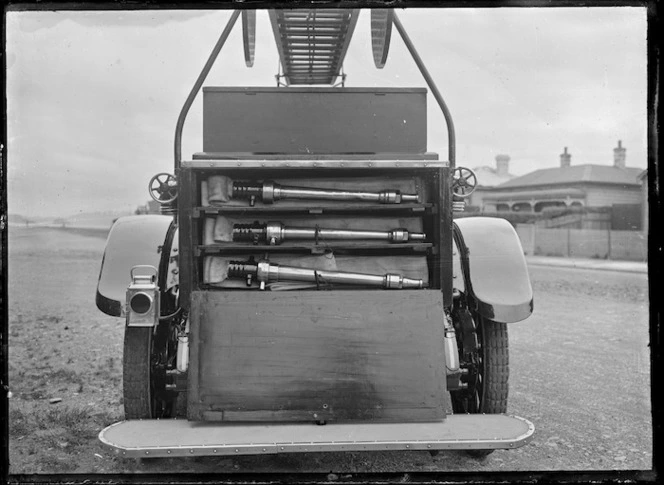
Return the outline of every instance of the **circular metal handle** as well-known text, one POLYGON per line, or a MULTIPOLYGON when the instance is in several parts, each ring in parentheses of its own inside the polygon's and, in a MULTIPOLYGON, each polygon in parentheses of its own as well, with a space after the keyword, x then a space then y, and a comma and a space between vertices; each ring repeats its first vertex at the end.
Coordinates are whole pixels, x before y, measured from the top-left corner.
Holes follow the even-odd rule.
POLYGON ((174 201, 178 197, 177 184, 177 180, 174 175, 166 173, 159 173, 152 177, 148 187, 149 193, 152 199, 162 204, 167 204, 174 201))
POLYGON ((456 167, 453 172, 452 190, 455 196, 462 198, 467 198, 474 192, 477 186, 477 178, 475 174, 472 170, 465 167, 456 167))

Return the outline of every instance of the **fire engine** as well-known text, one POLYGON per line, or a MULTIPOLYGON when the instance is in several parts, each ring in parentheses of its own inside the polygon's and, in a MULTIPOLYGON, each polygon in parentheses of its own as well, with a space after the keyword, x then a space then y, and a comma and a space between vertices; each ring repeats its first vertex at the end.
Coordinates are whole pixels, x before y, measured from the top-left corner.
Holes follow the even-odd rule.
POLYGON ((276 87, 202 87, 209 72, 237 21, 241 22, 245 63, 253 65, 256 40, 256 10, 234 10, 185 102, 175 127, 173 170, 155 175, 148 183, 149 194, 160 204, 161 213, 120 217, 109 230, 96 296, 97 308, 112 317, 124 317, 123 395, 125 419, 102 430, 98 438, 123 457, 153 457, 377 450, 466 450, 476 455, 522 446, 532 438, 535 426, 527 419, 508 414, 508 324, 526 319, 533 312, 533 294, 521 245, 514 228, 504 219, 479 217, 454 218, 478 183, 473 171, 456 164, 454 127, 450 111, 396 13, 391 9, 316 9, 268 10, 280 61, 276 87), (393 33, 399 34, 428 87, 346 88, 343 62, 360 14, 370 16, 373 59, 377 69, 385 66, 393 33), (182 132, 187 113, 202 89, 203 150, 182 159, 182 132), (447 132, 447 154, 427 152, 427 109, 430 97, 441 110, 447 132))

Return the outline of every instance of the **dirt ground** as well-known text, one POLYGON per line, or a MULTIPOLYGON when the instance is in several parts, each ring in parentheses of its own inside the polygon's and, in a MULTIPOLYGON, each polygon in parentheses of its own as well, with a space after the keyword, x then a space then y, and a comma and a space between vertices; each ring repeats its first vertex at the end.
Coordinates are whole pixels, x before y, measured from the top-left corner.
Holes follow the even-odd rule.
POLYGON ((445 452, 433 457, 426 452, 397 452, 315 453, 244 457, 137 460, 120 458, 97 440, 98 431, 122 418, 121 371, 123 320, 103 315, 95 306, 95 289, 105 240, 104 236, 57 229, 11 227, 9 233, 9 361, 10 411, 10 474, 54 473, 301 472, 334 473, 341 477, 360 472, 610 470, 646 470, 652 468, 652 443, 649 374, 647 275, 561 268, 531 267, 535 296, 535 314, 527 321, 510 325, 510 402, 508 412, 530 419, 536 426, 534 441, 519 449, 497 451, 482 461, 460 452, 445 452))

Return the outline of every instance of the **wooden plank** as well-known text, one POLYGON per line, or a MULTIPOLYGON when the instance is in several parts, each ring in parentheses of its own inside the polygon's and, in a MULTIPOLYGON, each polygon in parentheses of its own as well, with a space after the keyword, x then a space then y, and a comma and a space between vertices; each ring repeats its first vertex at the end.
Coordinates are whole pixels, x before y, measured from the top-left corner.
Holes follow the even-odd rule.
MULTIPOLYGON (((198 241, 198 235, 193 231, 192 207, 197 204, 200 198, 196 174, 193 170, 182 167, 178 173, 179 195, 177 201, 178 205, 179 269, 179 292, 180 304, 185 311, 190 311, 190 296, 193 289, 198 286, 199 282, 198 278, 194 276, 197 272, 195 268, 197 264, 194 253, 195 245, 198 241)), ((198 367, 190 364, 187 378, 188 386, 198 389, 198 367)), ((194 356, 198 355, 198 340, 193 337, 197 334, 198 328, 190 328, 190 355, 194 356)), ((187 396, 187 406, 191 407, 191 396, 187 396)))
POLYGON ((439 291, 415 290, 390 291, 378 290, 334 291, 263 292, 255 291, 197 291, 192 294, 192 328, 196 328, 198 356, 190 365, 199 366, 197 388, 191 390, 189 419, 250 420, 403 421, 407 422, 438 420, 444 418, 443 397, 445 385, 442 313, 442 296, 439 291))
POLYGON ((201 214, 231 214, 250 218, 255 217, 260 217, 261 214, 291 214, 295 215, 310 214, 357 214, 359 209, 370 213, 380 213, 380 215, 403 214, 410 215, 431 212, 433 208, 433 204, 398 204, 390 205, 386 204, 380 205, 367 204, 360 207, 356 204, 339 204, 324 206, 316 205, 302 206, 298 207, 293 205, 281 205, 269 206, 265 205, 252 207, 248 206, 235 206, 215 207, 211 206, 199 207, 195 209, 198 213, 193 215, 197 218, 201 214))
POLYGON ((452 244, 453 222, 451 182, 452 168, 446 167, 439 170, 439 178, 438 187, 439 193, 436 199, 439 211, 440 217, 435 220, 435 224, 438 229, 438 246, 440 258, 440 274, 441 288, 445 305, 449 308, 452 304, 453 294, 453 282, 451 276, 453 272, 452 261, 452 244))
POLYGON ((282 244, 277 246, 266 244, 253 244, 250 242, 221 242, 213 244, 196 246, 199 254, 212 254, 242 251, 257 252, 292 252, 319 253, 323 251, 342 251, 355 250, 359 251, 376 250, 388 250, 393 254, 406 254, 410 252, 425 252, 434 245, 431 243, 401 243, 397 244, 389 243, 381 243, 361 241, 329 241, 321 240, 319 244, 312 242, 286 241, 282 244))
POLYGON ((199 190, 196 181, 196 177, 191 169, 181 168, 178 174, 178 182, 180 187, 178 199, 179 231, 178 230, 180 256, 179 265, 180 297, 184 308, 188 310, 189 295, 192 289, 191 286, 195 280, 193 275, 194 257, 193 253, 195 244, 198 242, 194 235, 192 224, 192 208, 197 205, 200 198, 198 195, 199 190))

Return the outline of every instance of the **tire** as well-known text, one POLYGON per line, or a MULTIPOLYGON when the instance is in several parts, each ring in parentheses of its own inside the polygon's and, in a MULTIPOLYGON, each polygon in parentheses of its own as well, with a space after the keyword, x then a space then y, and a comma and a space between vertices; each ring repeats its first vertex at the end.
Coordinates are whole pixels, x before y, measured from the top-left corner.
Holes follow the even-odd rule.
POLYGON ((485 351, 485 366, 484 395, 481 405, 480 412, 487 414, 497 414, 506 413, 509 391, 509 350, 507 324, 485 320, 481 324, 483 338, 483 347, 485 351))
MULTIPOLYGON (((125 327, 123 363, 123 398, 125 414, 125 419, 157 419, 174 417, 177 412, 176 407, 177 393, 165 390, 165 369, 159 362, 165 358, 163 354, 168 352, 167 327, 157 327, 155 335, 153 328, 145 327, 125 327)), ((184 404, 186 413, 186 397, 184 404)))
POLYGON ((151 378, 152 334, 154 330, 150 327, 125 327, 123 362, 123 395, 125 419, 153 419, 153 404, 151 378))
POLYGON ((175 408, 174 415, 175 418, 187 418, 187 392, 185 391, 178 394, 174 408, 175 408))
MULTIPOLYGON (((507 406, 509 390, 509 350, 507 326, 505 323, 495 322, 474 314, 473 318, 475 322, 479 348, 475 354, 476 364, 473 368, 477 370, 475 377, 470 379, 468 390, 451 392, 453 413, 488 414, 501 414, 507 412, 507 406)), ((467 450, 469 455, 479 458, 486 457, 495 450, 467 450)), ((460 354, 464 355, 463 349, 460 348, 460 354)), ((460 347, 463 340, 459 339, 460 347)))
MULTIPOLYGON (((125 327, 123 350, 123 396, 125 419, 156 419, 172 417, 176 412, 177 393, 170 392, 165 389, 167 369, 170 357, 176 351, 170 337, 171 325, 163 323, 160 319, 156 327, 125 327)), ((166 277, 173 240, 177 226, 170 224, 161 252, 161 258, 158 271, 160 288, 166 287, 166 277)), ((160 296, 162 313, 170 314, 176 312, 178 306, 170 293, 162 292, 160 296)))

